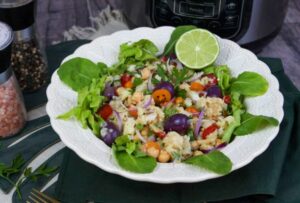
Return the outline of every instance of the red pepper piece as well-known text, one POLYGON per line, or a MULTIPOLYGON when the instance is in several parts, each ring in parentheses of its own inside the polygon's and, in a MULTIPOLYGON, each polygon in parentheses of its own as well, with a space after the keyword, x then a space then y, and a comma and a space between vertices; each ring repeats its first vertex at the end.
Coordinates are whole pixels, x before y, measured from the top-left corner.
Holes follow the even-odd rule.
POLYGON ((214 122, 213 124, 208 127, 205 129, 204 130, 202 134, 202 138, 205 139, 206 139, 208 135, 212 133, 219 128, 218 127, 214 122))

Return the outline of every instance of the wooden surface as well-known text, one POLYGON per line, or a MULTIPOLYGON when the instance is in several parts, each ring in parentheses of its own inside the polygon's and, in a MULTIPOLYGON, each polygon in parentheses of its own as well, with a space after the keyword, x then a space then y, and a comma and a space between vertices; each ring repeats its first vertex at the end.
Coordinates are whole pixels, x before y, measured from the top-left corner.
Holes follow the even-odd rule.
MULTIPOLYGON (((90 26, 89 14, 94 15, 109 4, 115 9, 115 0, 42 0, 38 0, 38 13, 37 15, 38 31, 44 44, 49 45, 55 42, 63 40, 63 31, 67 30, 74 25, 83 27, 90 26)), ((300 14, 300 0, 290 0, 289 5, 289 9, 284 24, 280 33, 259 55, 261 56, 265 56, 281 58, 284 64, 285 71, 297 87, 300 89, 300 14)))

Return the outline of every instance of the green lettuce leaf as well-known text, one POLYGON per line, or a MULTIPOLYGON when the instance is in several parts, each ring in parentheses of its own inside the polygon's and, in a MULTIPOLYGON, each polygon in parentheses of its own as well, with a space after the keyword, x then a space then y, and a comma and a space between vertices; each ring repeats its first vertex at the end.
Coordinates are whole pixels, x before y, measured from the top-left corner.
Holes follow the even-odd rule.
POLYGON ((233 113, 234 121, 229 124, 229 125, 224 132, 222 139, 222 141, 227 142, 225 143, 229 143, 232 139, 233 133, 236 128, 240 126, 241 122, 241 114, 244 112, 240 109, 234 109, 233 113))
POLYGON ((97 79, 93 79, 91 84, 89 86, 85 87, 78 92, 78 99, 77 101, 78 105, 67 112, 57 117, 59 119, 67 120, 73 117, 75 117, 81 124, 83 128, 85 128, 90 127, 92 130, 94 134, 98 136, 100 132, 100 127, 103 122, 104 122, 102 118, 96 114, 96 113, 100 106, 104 103, 106 98, 102 95, 103 90, 104 92, 106 77, 102 77, 97 79))
POLYGON ((230 159, 223 153, 219 151, 216 150, 204 155, 195 156, 188 159, 184 161, 184 163, 194 165, 199 167, 204 168, 215 173, 224 175, 229 173, 231 171, 232 167, 232 163, 230 159))
POLYGON ((221 66, 210 66, 204 69, 203 72, 206 74, 212 73, 215 74, 218 80, 218 86, 222 89, 223 93, 228 89, 229 89, 231 81, 231 75, 230 70, 227 65, 223 65, 221 66))
POLYGON ((156 59, 156 53, 158 52, 158 48, 156 47, 154 43, 149 40, 145 39, 143 39, 131 44, 127 43, 122 44, 120 47, 119 60, 119 64, 128 64, 126 65, 133 64, 139 64, 143 65, 142 61, 143 62, 150 60, 156 59))

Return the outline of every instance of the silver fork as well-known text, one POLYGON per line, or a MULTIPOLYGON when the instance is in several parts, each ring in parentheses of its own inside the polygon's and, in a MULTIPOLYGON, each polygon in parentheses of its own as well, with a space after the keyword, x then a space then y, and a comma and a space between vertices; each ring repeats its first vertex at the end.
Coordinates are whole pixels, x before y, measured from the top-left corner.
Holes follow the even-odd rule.
POLYGON ((28 197, 29 200, 26 201, 26 203, 60 203, 60 202, 51 197, 50 197, 43 193, 35 189, 33 189, 28 197))

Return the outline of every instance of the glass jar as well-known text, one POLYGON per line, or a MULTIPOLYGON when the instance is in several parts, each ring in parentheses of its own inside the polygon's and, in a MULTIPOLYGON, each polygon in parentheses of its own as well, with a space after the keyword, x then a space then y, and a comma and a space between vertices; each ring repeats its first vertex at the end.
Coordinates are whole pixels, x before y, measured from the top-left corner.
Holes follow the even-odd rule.
POLYGON ((35 11, 35 0, 0 0, 0 20, 10 25, 14 32, 14 40, 12 46, 11 65, 15 73, 21 89, 25 92, 32 92, 44 86, 48 82, 48 78, 46 58, 44 50, 39 42, 37 34, 35 31, 34 15, 35 11))
POLYGON ((22 95, 15 77, 10 64, 11 56, 11 45, 13 37, 12 31, 9 26, 1 22, 0 23, 0 84, 0 138, 8 137, 17 134, 24 126, 26 122, 26 112, 24 104, 22 95))

